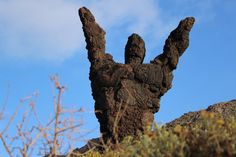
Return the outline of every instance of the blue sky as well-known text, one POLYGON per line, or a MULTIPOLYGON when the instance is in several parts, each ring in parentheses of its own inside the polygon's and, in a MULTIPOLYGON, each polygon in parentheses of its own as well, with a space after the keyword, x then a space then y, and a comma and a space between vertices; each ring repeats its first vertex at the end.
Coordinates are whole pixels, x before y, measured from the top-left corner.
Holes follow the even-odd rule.
MULTIPOLYGON (((78 15, 78 8, 85 6, 89 8, 95 16, 98 22, 106 30, 106 51, 112 54, 114 58, 117 62, 124 62, 124 49, 128 36, 134 32, 140 34, 146 42, 146 46, 147 52, 145 62, 148 62, 162 52, 165 40, 170 32, 177 26, 179 21, 187 16, 193 16, 197 19, 190 35, 190 46, 181 58, 176 71, 174 73, 173 87, 167 94, 162 97, 160 110, 155 116, 155 121, 159 123, 164 123, 172 120, 187 112, 199 110, 205 108, 214 103, 236 99, 235 91, 236 89, 236 55, 235 51, 236 41, 236 8, 236 0, 187 0, 175 1, 167 0, 163 1, 145 0, 121 0, 118 2, 114 0, 87 1, 81 0, 53 0, 49 1, 45 0, 40 1, 32 0, 0 0, 0 98, 0 105, 3 105, 8 95, 8 100, 6 104, 5 117, 8 118, 15 109, 21 98, 31 95, 36 92, 39 93, 36 103, 36 107, 40 117, 45 120, 53 113, 53 85, 50 79, 51 75, 57 74, 60 78, 61 83, 67 87, 62 100, 64 105, 68 107, 73 106, 80 108, 84 108, 85 112, 81 114, 84 121, 84 130, 93 131, 83 139, 99 136, 99 125, 93 113, 94 102, 91 95, 90 82, 88 78, 89 66, 83 33, 78 15)), ((3 148, 0 143, 0 150, 3 148)))

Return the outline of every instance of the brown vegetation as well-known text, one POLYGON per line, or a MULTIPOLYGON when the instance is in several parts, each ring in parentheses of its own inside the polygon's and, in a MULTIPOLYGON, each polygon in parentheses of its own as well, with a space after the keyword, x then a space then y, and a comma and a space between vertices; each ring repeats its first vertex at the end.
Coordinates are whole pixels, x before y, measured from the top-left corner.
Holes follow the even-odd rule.
MULTIPOLYGON (((60 83, 57 76, 50 77, 53 82, 58 93, 54 100, 54 105, 55 111, 52 118, 49 119, 47 123, 42 123, 35 108, 37 107, 35 101, 39 94, 35 93, 30 96, 25 97, 21 99, 19 104, 13 114, 8 118, 4 116, 4 109, 0 113, 1 117, 0 121, 6 124, 0 132, 0 141, 3 145, 7 154, 11 157, 19 156, 26 157, 34 156, 36 154, 43 156, 47 155, 50 157, 55 156, 55 154, 65 154, 64 146, 67 142, 68 148, 66 153, 70 154, 73 151, 76 140, 78 140, 74 138, 78 137, 80 126, 84 123, 78 117, 82 110, 80 109, 73 109, 67 110, 62 106, 61 101, 62 96, 65 89, 60 83), (15 134, 12 134, 12 131, 9 131, 9 127, 10 128, 16 129, 15 134), (16 126, 12 126, 14 124, 18 123, 16 126)), ((46 116, 50 117, 49 115, 46 116)))

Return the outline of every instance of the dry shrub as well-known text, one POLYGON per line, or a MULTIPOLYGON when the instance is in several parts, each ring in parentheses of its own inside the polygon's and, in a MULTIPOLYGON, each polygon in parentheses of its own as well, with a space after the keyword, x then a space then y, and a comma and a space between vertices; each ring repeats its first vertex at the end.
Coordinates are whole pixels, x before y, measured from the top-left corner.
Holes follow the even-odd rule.
POLYGON ((150 131, 141 136, 140 140, 135 140, 131 137, 127 137, 122 143, 116 145, 116 149, 112 149, 108 150, 103 154, 99 154, 98 152, 90 152, 84 156, 87 157, 144 157, 142 156, 149 157, 224 157, 236 157, 236 121, 234 118, 225 120, 216 115, 212 113, 206 112, 202 112, 200 120, 197 123, 191 124, 188 126, 182 126, 178 125, 174 128, 165 128, 165 126, 160 127, 156 126, 150 131))
POLYGON ((42 123, 39 116, 36 110, 36 102, 38 97, 38 93, 36 92, 29 96, 22 98, 20 102, 13 113, 10 117, 5 116, 5 104, 0 112, 0 120, 3 125, 0 131, 0 142, 5 150, 1 150, 1 154, 2 153, 6 152, 9 157, 21 156, 24 157, 29 157, 37 155, 44 156, 46 155, 50 157, 55 156, 55 154, 69 154, 75 149, 75 145, 78 140, 80 126, 83 125, 83 121, 79 118, 82 111, 82 109, 66 108, 62 105, 61 101, 64 90, 65 92, 65 87, 60 84, 58 76, 51 76, 51 80, 53 81, 54 87, 57 93, 54 97, 54 111, 51 118, 50 117, 49 112, 43 114, 48 117, 49 117, 47 123, 42 123))

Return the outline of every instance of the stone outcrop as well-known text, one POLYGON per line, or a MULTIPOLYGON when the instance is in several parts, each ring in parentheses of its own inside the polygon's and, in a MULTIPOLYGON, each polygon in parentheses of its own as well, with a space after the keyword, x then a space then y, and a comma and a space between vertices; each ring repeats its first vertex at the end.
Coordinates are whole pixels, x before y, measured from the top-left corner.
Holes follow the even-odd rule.
POLYGON ((232 101, 219 103, 209 106, 207 109, 194 112, 190 112, 185 114, 179 118, 176 119, 166 124, 167 129, 168 128, 172 128, 178 125, 185 126, 190 126, 198 123, 199 120, 201 120, 201 112, 204 111, 211 113, 216 113, 213 115, 220 117, 218 118, 223 118, 225 121, 230 120, 232 119, 230 118, 235 118, 236 120, 236 100, 230 100, 232 101))
POLYGON ((97 24, 93 15, 87 8, 84 7, 79 9, 79 14, 83 27, 83 29, 87 45, 86 48, 88 51, 88 58, 91 64, 89 77, 91 81, 92 93, 95 103, 95 113, 100 125, 100 131, 102 134, 102 138, 105 143, 110 142, 114 143, 122 140, 125 136, 130 135, 136 137, 141 133, 143 133, 147 127, 153 123, 154 115, 160 109, 160 98, 171 88, 173 76, 172 72, 176 67, 181 56, 189 45, 189 33, 195 21, 193 17, 188 17, 181 21, 176 29, 172 31, 166 41, 163 49, 163 53, 158 56, 148 64, 143 64, 146 51, 143 39, 137 34, 132 34, 128 39, 125 49, 125 64, 117 63, 113 60, 112 55, 105 52, 105 31, 97 24))

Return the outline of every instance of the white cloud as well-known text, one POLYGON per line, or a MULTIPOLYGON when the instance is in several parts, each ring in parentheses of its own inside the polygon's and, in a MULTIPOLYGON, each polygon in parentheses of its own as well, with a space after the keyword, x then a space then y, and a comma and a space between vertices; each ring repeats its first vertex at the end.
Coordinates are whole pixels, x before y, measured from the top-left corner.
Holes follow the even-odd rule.
POLYGON ((61 0, 50 0, 52 1, 44 0, 39 1, 33 0, 11 0, 9 1, 0 1, 0 30, 1 34, 4 33, 4 36, 0 38, 1 43, 0 45, 3 50, 4 54, 11 57, 22 58, 38 59, 55 60, 63 60, 73 55, 78 49, 81 45, 81 39, 82 35, 81 26, 77 14, 78 5, 68 2, 61 0))
POLYGON ((122 30, 139 33, 145 37, 150 35, 153 39, 157 40, 164 36, 172 28, 176 25, 176 16, 166 18, 165 13, 158 5, 158 1, 150 0, 98 0, 100 1, 93 0, 89 1, 59 0, 7 0, 9 1, 0 0, 0 55, 21 59, 57 61, 62 61, 72 56, 83 48, 84 52, 84 37, 82 31, 81 26, 77 12, 78 8, 84 5, 88 7, 94 14, 98 22, 107 30, 108 30, 117 25, 123 26, 122 30))
POLYGON ((117 4, 117 0, 100 0, 102 1, 96 4, 92 4, 91 8, 93 9, 96 15, 99 22, 101 23, 105 22, 105 27, 109 27, 108 28, 121 22, 131 21, 130 25, 126 27, 131 30, 135 32, 139 32, 143 33, 148 31, 147 28, 154 24, 157 25, 162 25, 162 20, 159 14, 159 9, 158 4, 154 2, 154 0, 120 0, 117 4))

